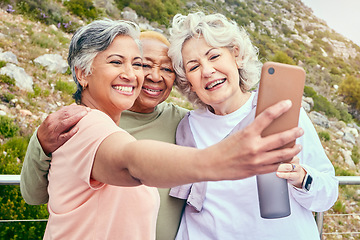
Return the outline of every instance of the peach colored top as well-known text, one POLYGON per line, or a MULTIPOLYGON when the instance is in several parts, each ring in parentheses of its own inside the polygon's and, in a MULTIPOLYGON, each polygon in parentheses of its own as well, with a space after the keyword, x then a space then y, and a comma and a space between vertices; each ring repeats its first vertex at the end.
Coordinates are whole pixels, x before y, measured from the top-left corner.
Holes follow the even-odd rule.
POLYGON ((92 110, 78 123, 79 131, 68 141, 56 151, 54 151, 48 178, 49 182, 48 190, 49 194, 48 210, 50 214, 44 237, 44 239, 125 239, 138 240, 155 239, 155 227, 159 204, 159 195, 157 189, 145 186, 131 187, 119 187, 101 183, 90 178, 95 154, 100 144, 106 137, 115 132, 122 131, 105 113, 97 110, 92 110))

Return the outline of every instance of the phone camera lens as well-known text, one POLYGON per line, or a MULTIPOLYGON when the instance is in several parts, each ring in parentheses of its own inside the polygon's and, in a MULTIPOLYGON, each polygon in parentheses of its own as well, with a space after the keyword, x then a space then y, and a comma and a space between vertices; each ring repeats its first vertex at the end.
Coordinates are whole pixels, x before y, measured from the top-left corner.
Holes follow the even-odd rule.
POLYGON ((274 75, 275 69, 272 67, 271 67, 268 69, 268 73, 272 75, 273 73, 274 75))

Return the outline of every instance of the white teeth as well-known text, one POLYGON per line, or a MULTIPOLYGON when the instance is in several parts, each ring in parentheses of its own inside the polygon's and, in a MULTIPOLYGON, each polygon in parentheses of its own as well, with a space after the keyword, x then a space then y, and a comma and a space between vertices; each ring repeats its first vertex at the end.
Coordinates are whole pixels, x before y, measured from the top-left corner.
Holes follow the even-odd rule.
POLYGON ((206 89, 210 89, 217 85, 218 84, 222 83, 226 80, 223 79, 222 80, 218 80, 214 82, 213 82, 206 87, 206 89))
POLYGON ((123 92, 132 92, 133 87, 119 86, 114 86, 113 88, 123 92))
POLYGON ((146 88, 142 88, 145 89, 147 91, 156 92, 160 92, 162 90, 157 90, 146 88))

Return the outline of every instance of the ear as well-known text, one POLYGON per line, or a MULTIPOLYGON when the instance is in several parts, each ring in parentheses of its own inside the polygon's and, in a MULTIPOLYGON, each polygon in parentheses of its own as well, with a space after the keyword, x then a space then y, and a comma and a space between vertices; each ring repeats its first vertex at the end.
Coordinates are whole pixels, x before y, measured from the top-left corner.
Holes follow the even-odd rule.
POLYGON ((234 46, 232 49, 232 52, 235 59, 236 64, 238 69, 240 69, 243 67, 242 60, 243 62, 243 57, 240 56, 240 50, 238 46, 234 46))
POLYGON ((188 84, 190 87, 191 92, 196 92, 193 90, 193 86, 188 80, 188 84))
POLYGON ((84 71, 85 70, 78 69, 76 66, 75 69, 75 73, 79 83, 84 87, 85 87, 89 84, 88 83, 86 79, 86 75, 84 71))

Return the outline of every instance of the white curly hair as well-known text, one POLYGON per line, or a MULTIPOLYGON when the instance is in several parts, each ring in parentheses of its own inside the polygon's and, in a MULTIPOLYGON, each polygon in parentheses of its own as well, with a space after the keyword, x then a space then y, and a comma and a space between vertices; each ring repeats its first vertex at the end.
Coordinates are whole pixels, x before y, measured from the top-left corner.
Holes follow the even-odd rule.
POLYGON ((209 46, 218 47, 226 47, 231 51, 235 45, 240 49, 239 58, 242 62, 238 62, 240 79, 239 80, 239 86, 243 92, 248 91, 257 84, 260 78, 262 64, 258 58, 258 49, 252 44, 247 32, 244 28, 240 27, 233 21, 229 20, 223 15, 218 13, 206 15, 204 12, 189 13, 187 16, 179 14, 175 15, 172 22, 172 26, 170 30, 170 44, 168 54, 172 61, 173 66, 176 73, 175 87, 183 94, 187 97, 190 102, 200 108, 205 108, 209 106, 202 102, 195 92, 191 91, 189 82, 186 78, 182 54, 182 49, 185 42, 189 39, 203 37, 209 46))

